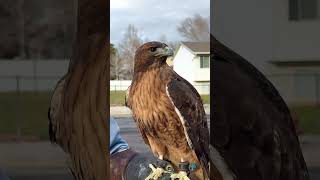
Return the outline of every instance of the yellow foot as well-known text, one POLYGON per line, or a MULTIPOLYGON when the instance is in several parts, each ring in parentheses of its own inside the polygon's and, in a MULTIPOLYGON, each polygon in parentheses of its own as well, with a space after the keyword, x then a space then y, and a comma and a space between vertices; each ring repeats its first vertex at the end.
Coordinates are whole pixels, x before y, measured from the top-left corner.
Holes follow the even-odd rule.
POLYGON ((171 180, 177 180, 175 179, 182 180, 190 180, 190 178, 188 177, 186 172, 184 171, 179 171, 179 173, 175 174, 173 174, 169 177, 171 177, 171 180))
POLYGON ((165 171, 164 169, 157 167, 159 168, 155 168, 154 165, 150 164, 149 165, 149 166, 152 170, 151 174, 147 177, 146 176, 145 180, 158 180, 159 176, 160 178, 161 176, 165 171))

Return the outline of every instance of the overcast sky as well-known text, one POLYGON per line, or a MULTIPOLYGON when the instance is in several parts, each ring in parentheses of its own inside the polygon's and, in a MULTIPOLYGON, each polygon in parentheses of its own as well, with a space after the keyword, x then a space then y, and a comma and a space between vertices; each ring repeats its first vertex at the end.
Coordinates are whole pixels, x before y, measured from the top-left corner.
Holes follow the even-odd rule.
POLYGON ((110 0, 111 10, 111 35, 110 33, 111 43, 112 43, 117 45, 121 40, 126 29, 129 24, 135 25, 138 29, 143 39, 154 40, 159 40, 159 37, 163 34, 166 36, 168 41, 180 41, 184 39, 178 34, 176 29, 177 25, 184 19, 187 17, 190 17, 197 13, 204 17, 209 17, 210 13, 210 0, 110 0))

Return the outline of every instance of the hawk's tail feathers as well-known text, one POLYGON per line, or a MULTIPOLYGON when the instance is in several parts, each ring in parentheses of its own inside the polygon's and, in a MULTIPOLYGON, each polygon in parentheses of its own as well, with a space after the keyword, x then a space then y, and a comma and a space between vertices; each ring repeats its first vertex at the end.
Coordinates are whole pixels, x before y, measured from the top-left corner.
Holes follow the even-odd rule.
POLYGON ((210 170, 211 174, 213 174, 217 176, 222 176, 220 177, 224 180, 234 180, 236 179, 234 174, 228 166, 224 159, 218 151, 211 145, 209 145, 209 152, 210 170))

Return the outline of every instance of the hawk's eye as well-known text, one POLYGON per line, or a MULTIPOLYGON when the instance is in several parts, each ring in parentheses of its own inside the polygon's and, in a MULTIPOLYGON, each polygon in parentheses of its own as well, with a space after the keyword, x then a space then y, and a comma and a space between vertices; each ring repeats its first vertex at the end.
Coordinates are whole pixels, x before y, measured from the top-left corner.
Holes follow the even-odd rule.
POLYGON ((155 52, 157 48, 156 47, 152 47, 150 48, 151 52, 155 52))

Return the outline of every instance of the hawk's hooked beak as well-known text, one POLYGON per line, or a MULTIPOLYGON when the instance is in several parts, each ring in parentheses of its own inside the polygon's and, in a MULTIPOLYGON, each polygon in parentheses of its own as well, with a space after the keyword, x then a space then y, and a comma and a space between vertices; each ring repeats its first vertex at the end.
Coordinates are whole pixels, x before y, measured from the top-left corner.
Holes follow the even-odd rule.
POLYGON ((166 57, 173 56, 174 54, 174 53, 173 49, 167 46, 163 48, 158 48, 157 52, 158 51, 155 55, 155 56, 166 57))

